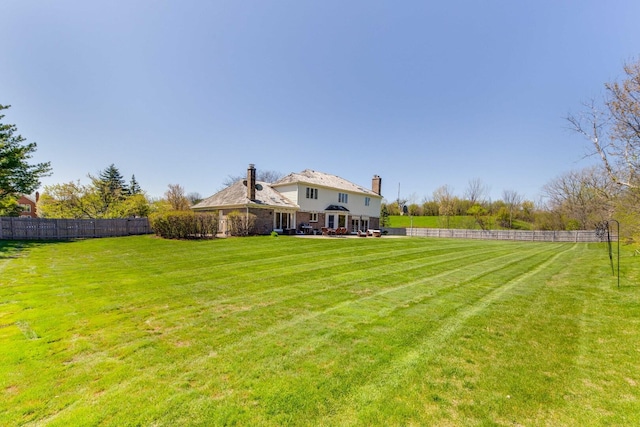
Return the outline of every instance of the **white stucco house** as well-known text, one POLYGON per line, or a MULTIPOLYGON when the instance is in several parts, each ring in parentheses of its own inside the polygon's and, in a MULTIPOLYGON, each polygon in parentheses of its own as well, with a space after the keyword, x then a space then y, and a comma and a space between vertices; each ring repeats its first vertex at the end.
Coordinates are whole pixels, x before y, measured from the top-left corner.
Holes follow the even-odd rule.
POLYGON ((308 169, 298 173, 292 173, 274 183, 255 181, 256 171, 254 164, 250 164, 247 173, 247 179, 235 183, 192 207, 195 212, 205 212, 218 211, 221 220, 220 229, 225 232, 225 218, 231 211, 255 215, 255 234, 267 234, 274 230, 281 233, 319 233, 323 228, 331 230, 342 229, 351 234, 370 229, 379 228, 381 201, 381 177, 374 175, 370 189, 351 182, 337 176, 308 169))

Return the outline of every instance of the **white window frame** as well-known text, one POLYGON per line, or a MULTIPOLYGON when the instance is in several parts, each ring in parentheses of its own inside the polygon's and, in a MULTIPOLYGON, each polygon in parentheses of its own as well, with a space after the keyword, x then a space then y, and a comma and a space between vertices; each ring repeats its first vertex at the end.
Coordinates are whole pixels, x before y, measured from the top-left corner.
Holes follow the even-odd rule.
POLYGON ((317 223, 318 221, 318 213, 310 213, 310 218, 309 222, 312 222, 317 223))
POLYGON ((347 193, 343 193, 339 192, 338 195, 338 202, 341 203, 348 204, 348 195, 347 193))
POLYGON ((306 199, 318 199, 318 189, 316 188, 306 187, 306 199))

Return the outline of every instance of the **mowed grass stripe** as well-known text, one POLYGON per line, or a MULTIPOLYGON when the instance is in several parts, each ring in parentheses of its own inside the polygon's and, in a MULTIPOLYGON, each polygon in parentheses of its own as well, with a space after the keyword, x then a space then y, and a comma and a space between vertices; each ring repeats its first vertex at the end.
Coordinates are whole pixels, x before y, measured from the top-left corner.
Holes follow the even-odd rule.
MULTIPOLYGON (((240 345, 240 353, 239 355, 236 348, 232 350, 236 350, 235 353, 231 352, 237 357, 242 357, 241 355, 245 353, 253 354, 254 358, 257 351, 259 353, 260 348, 251 348, 247 346, 245 341, 244 345, 240 345)), ((199 365, 200 361, 196 361, 190 358, 186 363, 187 366, 199 365)), ((299 349, 293 351, 295 352, 297 357, 301 356, 305 353, 299 349)), ((220 360, 224 354, 222 352, 218 352, 215 356, 216 360, 220 360)), ((245 370, 249 370, 249 367, 246 363, 243 368, 245 370)), ((266 375, 266 373, 263 373, 259 375, 266 375)), ((305 352, 309 351, 308 347, 305 352)), ((188 377, 192 374, 187 374, 188 377)), ((219 366, 217 363, 216 365, 218 368, 219 366)), ((209 354, 208 357, 212 357, 209 354)), ((261 345, 258 347, 262 347, 261 345)))
MULTIPOLYGON (((412 346, 389 362, 384 368, 380 370, 366 383, 352 392, 349 398, 350 405, 341 405, 345 414, 338 414, 322 421, 328 425, 339 424, 345 419, 354 419, 356 413, 365 413, 360 420, 364 423, 374 423, 381 422, 384 414, 377 414, 373 411, 369 412, 367 408, 377 405, 400 388, 409 386, 407 379, 415 380, 415 371, 419 369, 419 365, 426 366, 445 347, 454 335, 458 334, 470 318, 480 315, 498 300, 508 300, 514 296, 510 295, 516 287, 523 285, 532 288, 543 285, 545 280, 532 280, 546 268, 553 264, 565 252, 561 252, 535 260, 531 268, 513 275, 503 282, 497 282, 485 293, 478 295, 475 299, 457 307, 445 316, 440 318, 437 327, 423 336, 412 346)), ((566 252, 574 248, 565 248, 566 252)))
MULTIPOLYGON (((357 290, 356 285, 360 284, 361 279, 354 275, 352 281, 342 280, 339 286, 323 288, 291 297, 281 296, 279 300, 240 309, 238 315, 246 315, 253 309, 267 309, 272 306, 294 301, 298 307, 310 307, 314 309, 292 318, 284 318, 280 321, 274 316, 263 316, 274 322, 271 326, 265 325, 260 328, 256 328, 256 332, 247 331, 240 340, 231 342, 227 347, 220 348, 216 351, 230 350, 234 351, 238 347, 244 347, 246 343, 267 337, 271 335, 279 335, 288 329, 296 329, 305 330, 300 324, 310 321, 315 321, 320 317, 339 310, 374 300, 391 293, 397 294, 404 289, 420 286, 424 287, 424 291, 416 296, 415 290, 410 293, 411 299, 407 300, 405 296, 400 296, 401 300, 394 305, 384 301, 385 310, 390 310, 398 306, 432 297, 462 284, 473 281, 473 277, 463 274, 464 279, 455 278, 448 280, 444 279, 457 273, 461 269, 448 269, 443 271, 424 276, 415 271, 417 279, 391 287, 375 287, 371 289, 357 290), (350 299, 338 300, 334 297, 329 297, 325 295, 341 289, 351 289, 347 295, 350 299), (317 302, 308 298, 314 294, 324 294, 322 301, 317 302), (325 301, 333 301, 333 305, 327 305, 325 301)), ((516 265, 531 257, 531 252, 527 251, 509 253, 489 260, 485 257, 478 261, 470 262, 467 257, 456 259, 465 262, 465 267, 488 268, 481 273, 477 274, 476 278, 489 275, 493 272, 504 269, 504 265, 516 265), (496 261, 506 261, 501 267, 490 269, 488 265, 495 265, 496 261)), ((541 252, 539 247, 534 253, 541 252)), ((254 322, 245 322, 251 324, 254 322)))
MULTIPOLYGON (((314 347, 322 345, 322 341, 327 341, 317 339, 313 341, 313 346, 307 340, 303 349, 299 347, 290 351, 297 357, 301 357, 313 350, 314 347)), ((260 353, 260 348, 253 348, 247 345, 248 343, 243 339, 239 346, 240 350, 240 354, 249 353, 255 355, 260 353)), ((227 348, 231 354, 235 354, 236 357, 243 357, 238 355, 238 347, 234 345, 232 348, 227 348)), ((284 330, 277 331, 273 330, 268 332, 277 336, 279 332, 283 335, 288 335, 282 331, 284 330)), ((224 352, 220 351, 217 355, 220 359, 224 356, 224 352)), ((191 360, 187 363, 197 365, 198 363, 191 360)), ((299 328, 299 330, 305 330, 305 328, 299 328)), ((260 375, 266 375, 266 372, 260 375)), ((258 337, 261 339, 265 337, 258 337)), ((293 415, 289 412, 290 415, 293 415)))
MULTIPOLYGON (((394 269, 383 274, 374 270, 369 272, 377 276, 375 281, 370 279, 363 281, 359 271, 353 271, 331 276, 331 284, 326 284, 326 275, 318 281, 302 280, 296 285, 277 289, 268 293, 254 292, 250 295, 241 295, 236 298, 218 300, 204 294, 200 296, 197 304, 180 309, 173 308, 165 315, 171 317, 177 312, 184 316, 202 312, 204 307, 214 311, 220 318, 232 316, 235 312, 238 316, 244 317, 254 315, 271 322, 276 322, 281 316, 272 311, 282 305, 293 306, 298 310, 305 308, 318 310, 324 308, 327 301, 333 304, 337 301, 344 301, 348 304, 353 302, 354 294, 370 294, 380 287, 382 282, 390 277, 395 280, 399 272, 421 276, 419 271, 411 271, 417 267, 406 267, 398 263, 393 264, 394 269), (252 310, 263 311, 269 311, 269 315, 253 314, 252 310)), ((444 268, 444 261, 440 260, 433 264, 423 262, 423 268, 431 269, 428 273, 427 280, 437 280, 437 271, 432 268, 436 265, 444 268)), ((243 323, 261 331, 265 330, 270 325, 258 322, 248 321, 243 323)), ((451 256, 447 263, 457 259, 464 262, 468 265, 474 263, 467 257, 451 256)), ((528 256, 521 253, 515 252, 513 256, 517 256, 515 263, 528 256)), ((475 255, 485 261, 491 253, 475 255)), ((452 274, 453 270, 448 269, 446 274, 452 274)), ((401 286, 411 286, 415 284, 404 284, 401 286)), ((290 311, 286 311, 282 316, 286 316, 290 311)), ((161 316, 154 319, 161 320, 161 316)))
MULTIPOLYGON (((324 267, 317 267, 312 270, 290 273, 281 273, 274 276, 262 275, 260 279, 253 283, 254 287, 249 295, 243 294, 228 298, 216 299, 210 299, 210 292, 205 288, 213 282, 205 279, 197 284, 201 285, 202 297, 207 299, 201 303, 214 307, 227 308, 231 311, 247 311, 257 307, 261 308, 288 301, 350 288, 358 284, 365 286, 380 286, 388 276, 396 277, 399 273, 408 274, 418 274, 420 269, 428 269, 431 275, 437 265, 444 267, 453 260, 462 259, 472 262, 474 258, 484 259, 489 253, 464 254, 439 258, 434 257, 427 262, 424 258, 418 259, 403 259, 397 260, 387 257, 387 263, 371 267, 367 267, 367 276, 363 279, 361 268, 353 268, 329 271, 324 267), (376 276, 375 284, 371 277, 376 276)), ((350 294, 345 294, 345 298, 349 298, 350 294)))
MULTIPOLYGON (((329 320, 328 323, 333 324, 335 328, 339 329, 341 324, 347 323, 350 326, 357 323, 370 324, 357 329, 359 333, 366 337, 376 336, 368 329, 374 329, 379 327, 375 320, 379 317, 384 318, 392 314, 400 314, 396 312, 406 311, 406 307, 420 307, 420 304, 425 302, 423 301, 410 301, 402 300, 396 302, 396 306, 395 309, 388 309, 383 313, 379 312, 375 313, 375 307, 373 312, 357 311, 351 314, 359 318, 357 319, 351 319, 347 322, 344 322, 343 319, 337 320, 329 320)), ((445 321, 449 317, 456 315, 453 313, 442 313, 434 318, 432 317, 430 325, 432 326, 439 322, 445 321)), ((315 351, 309 343, 305 343, 306 350, 304 352, 293 350, 291 351, 298 356, 315 351)), ((427 304, 422 306, 420 310, 422 312, 435 309, 427 304)), ((284 407, 282 409, 283 415, 287 413, 290 417, 292 408, 284 407)), ((283 387, 274 387, 281 399, 283 392, 283 387)), ((393 306, 393 303, 389 301, 385 301, 385 305, 387 308, 393 306)), ((381 342, 388 342, 393 341, 389 337, 385 337, 381 342)), ((418 331, 413 331, 412 334, 406 334, 413 336, 423 333, 418 331)), ((365 365, 367 370, 374 372, 374 367, 365 365)), ((393 331, 389 328, 388 333, 398 333, 403 334, 402 331, 393 331)), ((320 345, 323 343, 316 339, 314 342, 314 346, 320 345)), ((283 380, 279 378, 274 378, 272 381, 277 383, 283 380)), ((305 328, 301 328, 297 330, 314 329, 310 325, 305 328)), ((381 362, 388 363, 381 359, 378 353, 378 357, 381 362)), ((355 380, 351 379, 349 382, 353 384, 355 380)), ((353 370, 358 372, 358 368, 354 367, 353 370)), ((477 298, 482 299, 482 295, 477 298)), ((330 337, 335 340, 335 336, 330 337)), ((342 310, 344 307, 340 307, 342 310)), ((295 342, 298 340, 292 340, 295 342)))
MULTIPOLYGON (((327 273, 322 266, 317 269, 315 278, 305 274, 299 275, 296 266, 293 273, 289 273, 290 280, 285 280, 280 276, 275 280, 265 272, 260 275, 260 279, 247 284, 242 283, 243 287, 243 292, 239 294, 237 289, 228 286, 226 282, 221 283, 212 279, 205 280, 195 283, 189 281, 189 276, 175 283, 177 288, 189 288, 191 292, 189 300, 206 298, 210 305, 217 305, 219 300, 223 305, 238 300, 242 300, 242 305, 237 307, 231 305, 230 309, 246 310, 250 299, 256 300, 261 305, 265 305, 265 299, 270 294, 283 296, 283 290, 287 296, 295 292, 297 284, 302 282, 301 289, 313 289, 307 293, 322 292, 328 284, 327 273), (224 288, 232 288, 237 296, 229 299, 211 299, 211 292, 212 288, 217 292, 224 288)), ((339 272, 330 272, 329 279, 332 283, 349 283, 349 276, 358 276, 362 274, 356 267, 339 272)), ((394 262, 394 269, 404 269, 402 264, 394 262)), ((153 290, 148 295, 153 299, 153 290)), ((385 274, 396 274, 393 270, 385 274)), ((401 260, 402 263, 409 262, 408 260, 401 260)), ((388 267, 376 267, 381 270, 388 267)), ((172 306, 172 311, 177 309, 172 306)), ((161 301, 163 297, 158 297, 161 301)))
MULTIPOLYGON (((605 300, 606 318, 594 322, 600 314, 595 308, 602 294, 591 245, 572 245, 413 239, 328 239, 264 238, 201 242, 170 242, 145 237, 77 242, 52 246, 29 246, 3 266, 12 275, 11 283, 0 286, 0 310, 9 327, 1 328, 0 385, 7 399, 0 403, 0 424, 68 425, 87 424, 221 425, 238 423, 255 425, 490 424, 570 424, 573 419, 589 420, 589 411, 603 411, 596 419, 621 424, 638 418, 616 416, 614 403, 584 379, 592 379, 609 395, 618 390, 593 372, 597 369, 633 388, 637 349, 619 342, 621 367, 611 364, 598 332, 617 337, 607 320, 631 315, 639 300, 632 292, 625 293, 625 312, 615 308, 619 295, 611 290, 605 300), (593 271, 583 272, 574 266, 577 261, 588 263, 593 271), (585 416, 573 407, 587 407, 585 416), (339 269, 322 268, 339 262, 339 269), (604 370, 598 359, 609 362, 604 370), (254 276, 245 271, 252 264, 254 276)), ((632 388, 617 394, 625 396, 623 406, 628 413, 639 393, 632 388)), ((638 337, 632 321, 620 329, 625 337, 638 337)), ((631 278, 636 272, 631 264, 622 264, 631 278)))
POLYGON ((116 351, 117 354, 119 352, 117 348, 113 349, 116 351))
MULTIPOLYGON (((143 347, 147 344, 132 346, 125 340, 121 345, 112 347, 112 351, 120 357, 126 357, 127 353, 126 348, 130 352, 136 351, 139 347, 143 347)), ((122 314, 123 310, 122 309, 121 304, 117 304, 112 307, 109 305, 100 309, 100 311, 104 311, 109 312, 110 310, 116 313, 122 314)), ((111 327, 109 323, 105 324, 101 324, 100 326, 105 329, 109 329, 111 327)), ((100 341, 102 339, 94 334, 91 339, 100 341)), ((138 338, 135 334, 129 337, 132 341, 138 338)), ((87 358, 81 358, 75 360, 77 361, 83 360, 85 363, 87 358)), ((119 336, 119 340, 122 341, 123 336, 119 336)), ((182 330, 184 328, 182 327, 176 329, 182 330)), ((191 326, 188 323, 186 326, 187 327, 191 326)), ((133 311, 133 307, 132 309, 126 311, 133 311)), ((114 321, 117 321, 117 317, 116 317, 114 321)), ((100 360, 97 357, 96 360, 100 360)))

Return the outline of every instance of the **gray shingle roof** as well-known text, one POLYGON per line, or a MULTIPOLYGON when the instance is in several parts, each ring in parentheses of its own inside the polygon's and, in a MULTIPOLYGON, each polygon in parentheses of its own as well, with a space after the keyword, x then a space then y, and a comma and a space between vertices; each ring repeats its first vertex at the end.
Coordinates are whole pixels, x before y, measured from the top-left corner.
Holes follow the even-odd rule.
POLYGON ((237 182, 195 205, 191 208, 195 210, 216 209, 225 207, 248 206, 260 206, 282 208, 299 208, 297 205, 272 188, 269 183, 258 181, 256 187, 256 200, 250 200, 247 196, 247 189, 242 180, 237 182))
POLYGON ((380 197, 382 197, 371 190, 358 185, 337 176, 321 172, 316 171, 309 169, 307 169, 299 173, 292 173, 270 185, 277 188, 278 186, 297 183, 303 183, 325 187, 333 188, 346 191, 365 194, 380 197))

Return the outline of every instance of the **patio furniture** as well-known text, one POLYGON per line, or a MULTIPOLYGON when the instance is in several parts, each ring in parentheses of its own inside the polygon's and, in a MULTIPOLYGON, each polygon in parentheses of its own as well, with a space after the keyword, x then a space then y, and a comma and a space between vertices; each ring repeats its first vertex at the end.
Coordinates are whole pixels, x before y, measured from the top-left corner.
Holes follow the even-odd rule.
POLYGON ((323 227, 321 228, 322 232, 322 236, 323 235, 327 236, 336 235, 336 230, 327 227, 323 227))

